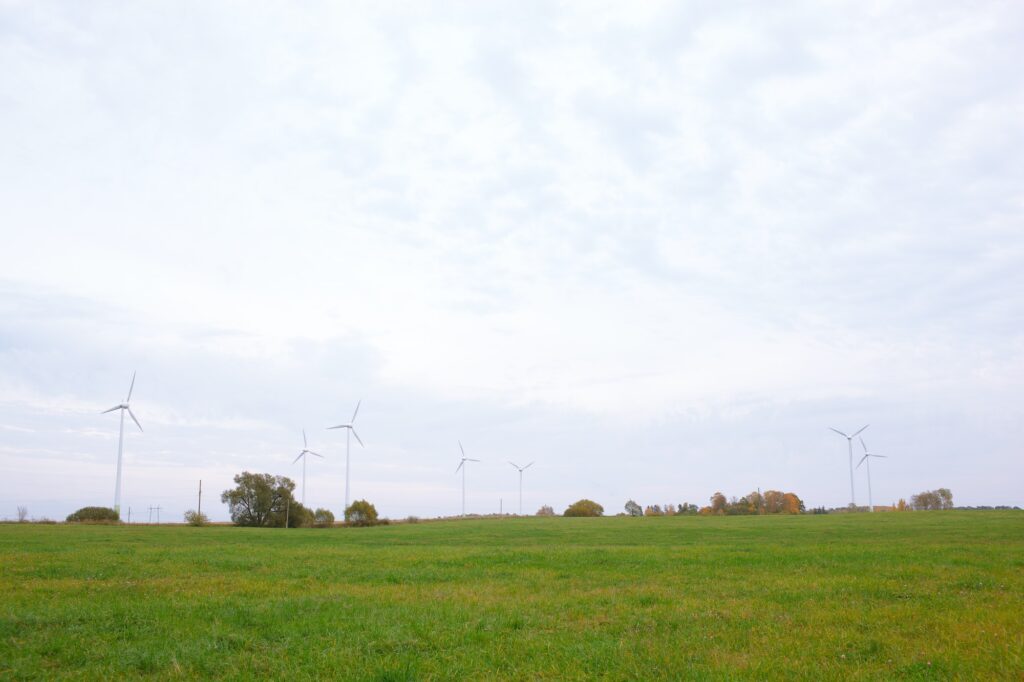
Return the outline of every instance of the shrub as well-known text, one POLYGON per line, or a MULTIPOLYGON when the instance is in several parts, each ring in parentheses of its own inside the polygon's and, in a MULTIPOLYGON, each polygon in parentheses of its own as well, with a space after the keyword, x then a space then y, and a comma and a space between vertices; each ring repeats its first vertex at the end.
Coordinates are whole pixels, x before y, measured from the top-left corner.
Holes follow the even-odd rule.
POLYGON ((351 526, 372 526, 378 524, 378 514, 374 505, 365 500, 355 500, 349 507, 345 509, 345 524, 351 526))
POLYGON ((552 507, 547 505, 543 505, 536 513, 537 516, 555 516, 555 513, 552 507))
POLYGON ((334 526, 335 518, 333 514, 329 509, 317 508, 313 515, 314 520, 312 525, 321 528, 334 526))
POLYGON ((409 515, 405 520, 405 523, 413 524, 417 523, 421 522, 420 521, 419 517, 413 515, 409 515))
POLYGON ((191 526, 201 527, 209 524, 209 519, 206 515, 194 510, 189 510, 184 513, 184 519, 187 524, 191 526))
POLYGON ((603 515, 603 507, 596 502, 586 499, 581 499, 568 507, 562 516, 571 517, 598 517, 603 515))
POLYGON ((66 518, 67 522, 116 522, 120 521, 118 512, 111 508, 101 507, 84 507, 71 514, 66 518))

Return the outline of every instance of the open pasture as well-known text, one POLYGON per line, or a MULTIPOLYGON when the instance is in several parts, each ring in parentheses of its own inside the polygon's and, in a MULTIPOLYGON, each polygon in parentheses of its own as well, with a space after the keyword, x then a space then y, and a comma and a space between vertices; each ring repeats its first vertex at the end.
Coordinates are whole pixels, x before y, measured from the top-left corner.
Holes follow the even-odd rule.
POLYGON ((411 679, 893 679, 1022 679, 1024 661, 1024 514, 1017 512, 921 512, 789 517, 539 518, 437 522, 359 529, 280 529, 13 525, 0 525, 0 679, 66 678, 411 679))

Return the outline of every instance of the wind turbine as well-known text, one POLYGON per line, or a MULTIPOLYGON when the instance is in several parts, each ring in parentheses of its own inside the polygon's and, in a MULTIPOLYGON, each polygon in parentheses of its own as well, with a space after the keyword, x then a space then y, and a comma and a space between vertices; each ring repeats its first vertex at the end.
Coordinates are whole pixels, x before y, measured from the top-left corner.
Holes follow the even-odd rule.
POLYGON ((519 474, 519 515, 522 516, 522 490, 523 472, 535 463, 533 462, 521 467, 513 462, 509 461, 512 466, 518 470, 519 474))
POLYGON ((455 473, 458 473, 461 468, 462 472, 462 516, 465 517, 465 473, 466 469, 465 465, 467 461, 480 462, 480 460, 466 457, 464 449, 460 440, 459 445, 462 456, 459 466, 457 468, 455 473))
POLYGON ((355 437, 361 447, 365 447, 355 430, 353 425, 359 410, 361 404, 361 400, 359 400, 352 417, 349 423, 328 427, 328 430, 337 429, 346 429, 346 465, 345 496, 344 509, 347 510, 349 506, 349 482, 350 478, 349 474, 350 466, 350 435, 355 437))
POLYGON ((830 429, 848 440, 849 466, 850 474, 851 496, 851 505, 855 508, 854 480, 852 458, 852 438, 856 436, 866 429, 870 425, 866 425, 851 435, 848 435, 841 431, 832 427, 829 427, 830 429))
POLYGON ((874 512, 872 497, 870 471, 870 457, 885 458, 888 456, 880 455, 876 455, 869 452, 863 439, 864 438, 859 438, 865 453, 856 468, 858 468, 867 461, 867 472, 869 495, 869 511, 874 512))
POLYGON ((308 444, 305 431, 303 430, 304 448, 293 461, 293 464, 301 458, 303 461, 302 484, 302 505, 305 506, 306 469, 306 465, 307 455, 311 454, 318 457, 323 458, 323 456, 315 452, 308 449, 308 444))
POLYGON ((115 494, 114 509, 120 515, 121 480, 124 427, 124 414, 127 412, 141 432, 142 428, 139 422, 130 409, 129 404, 134 385, 136 373, 133 371, 129 392, 124 402, 100 413, 105 414, 117 410, 121 410, 120 419, 119 438, 115 494))

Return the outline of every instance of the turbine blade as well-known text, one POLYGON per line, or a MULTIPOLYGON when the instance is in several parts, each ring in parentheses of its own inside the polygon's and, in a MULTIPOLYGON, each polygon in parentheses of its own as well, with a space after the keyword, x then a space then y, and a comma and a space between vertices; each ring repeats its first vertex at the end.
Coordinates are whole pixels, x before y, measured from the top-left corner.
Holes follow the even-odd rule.
POLYGON ((455 471, 455 473, 458 473, 460 469, 461 469, 465 462, 465 460, 463 459, 455 471))
POLYGON ((324 430, 329 430, 345 428, 348 426, 346 425, 338 425, 336 426, 328 427, 324 430))
POLYGON ((467 461, 479 462, 482 461, 478 459, 466 458, 467 461))
POLYGON ((861 458, 856 468, 859 468, 868 457, 870 455, 866 454, 861 458))
POLYGON ((321 458, 324 458, 324 456, 320 454, 313 451, 307 451, 310 452, 308 453, 321 458))
POLYGON ((358 402, 352 417, 349 424, 353 424, 355 420, 359 410, 361 403, 361 398, 358 402))
POLYGON ((887 456, 883 455, 876 455, 872 454, 871 456, 873 457, 880 458, 887 458, 887 456))
POLYGON ((299 454, 293 461, 293 465, 295 463, 306 454, 305 451, 300 453, 299 454))
POLYGON ((122 408, 120 404, 102 412, 101 413, 101 414, 105 414, 122 408))
POLYGON ((463 458, 465 458, 465 452, 460 440, 458 442, 463 458))
POLYGON ((867 424, 854 433, 851 437, 856 436, 865 430, 871 425, 867 424))
POLYGON ((861 436, 859 439, 862 445, 863 449, 865 453, 868 453, 868 448, 867 450, 866 444, 863 438, 861 436))
POLYGON ((531 462, 524 467, 523 466, 523 470, 527 469, 535 463, 533 462, 531 462))
POLYGON ((130 387, 125 403, 130 402, 130 398, 132 394, 136 375, 136 374, 133 370, 133 375, 131 381, 130 387))
POLYGON ((841 431, 832 427, 829 427, 830 429, 831 430, 846 438, 850 438, 851 437, 841 431))
POLYGON ((308 448, 308 443, 305 430, 304 429, 302 430, 304 442, 304 448, 308 448))
POLYGON ((365 448, 365 446, 354 429, 350 427, 353 435, 359 443, 360 445, 361 446, 365 448))
POLYGON ((132 412, 129 407, 124 408, 126 409, 128 413, 131 418, 135 423, 141 432, 143 431, 141 425, 135 416, 132 412))
POLYGON ((520 467, 516 464, 514 462, 508 461, 508 463, 518 470, 520 470, 520 467))

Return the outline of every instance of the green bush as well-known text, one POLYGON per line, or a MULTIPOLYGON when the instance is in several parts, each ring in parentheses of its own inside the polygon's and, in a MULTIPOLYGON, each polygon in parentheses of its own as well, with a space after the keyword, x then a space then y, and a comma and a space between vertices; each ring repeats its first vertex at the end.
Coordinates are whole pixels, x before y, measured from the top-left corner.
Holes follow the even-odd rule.
POLYGON ((351 526, 372 526, 379 524, 377 510, 372 504, 365 500, 356 500, 345 511, 345 524, 351 526))
POLYGON ((568 507, 562 516, 571 517, 598 517, 603 515, 603 507, 597 503, 587 499, 581 499, 568 507))
POLYGON ((332 512, 327 509, 319 508, 314 511, 314 526, 322 528, 325 527, 329 527, 334 526, 335 518, 332 512))
POLYGON ((187 510, 184 515, 184 520, 188 525, 197 527, 204 526, 209 524, 209 519, 206 515, 194 510, 187 510))
POLYGON ((101 507, 84 507, 71 514, 66 518, 67 522, 116 522, 120 521, 118 512, 111 508, 101 507))

